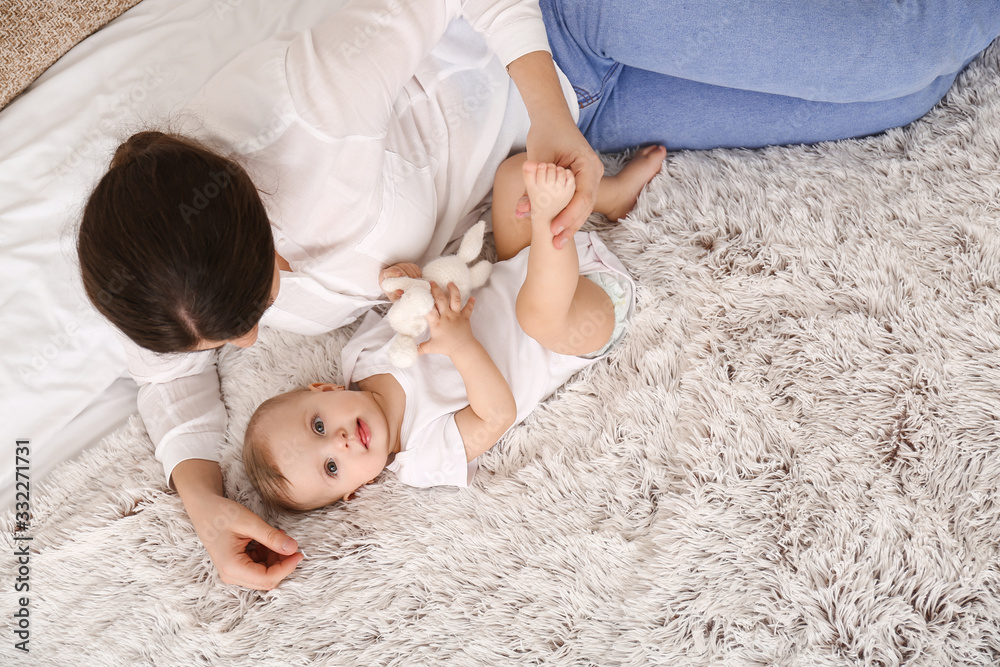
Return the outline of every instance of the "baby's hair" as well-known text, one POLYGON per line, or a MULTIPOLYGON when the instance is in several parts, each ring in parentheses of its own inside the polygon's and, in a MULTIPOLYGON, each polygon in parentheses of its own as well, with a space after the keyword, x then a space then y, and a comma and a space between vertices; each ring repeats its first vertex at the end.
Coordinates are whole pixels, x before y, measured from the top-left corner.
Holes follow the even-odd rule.
POLYGON ((244 438, 243 455, 244 466, 252 484, 267 505, 292 512, 300 513, 307 510, 292 503, 288 496, 289 482, 276 466, 272 444, 265 435, 264 425, 272 411, 306 389, 298 389, 271 397, 259 405, 249 421, 244 438))

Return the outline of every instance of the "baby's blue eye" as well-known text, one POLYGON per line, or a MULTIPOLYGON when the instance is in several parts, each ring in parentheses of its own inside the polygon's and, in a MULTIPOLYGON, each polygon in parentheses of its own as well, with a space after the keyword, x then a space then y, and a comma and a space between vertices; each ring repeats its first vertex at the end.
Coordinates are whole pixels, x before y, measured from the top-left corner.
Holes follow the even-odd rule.
POLYGON ((325 435, 325 427, 322 420, 318 417, 315 417, 313 421, 313 428, 316 433, 320 435, 325 435))
POLYGON ((333 459, 328 459, 325 465, 325 469, 328 475, 333 476, 337 475, 337 466, 333 459))

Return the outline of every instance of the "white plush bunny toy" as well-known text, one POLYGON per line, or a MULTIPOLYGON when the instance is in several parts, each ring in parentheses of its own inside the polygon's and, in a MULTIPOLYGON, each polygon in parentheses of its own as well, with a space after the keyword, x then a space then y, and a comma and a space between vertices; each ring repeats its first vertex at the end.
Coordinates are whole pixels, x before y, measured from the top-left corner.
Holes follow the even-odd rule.
POLYGON ((396 367, 405 368, 414 364, 418 356, 417 340, 429 330, 426 316, 434 306, 430 288, 430 280, 443 288, 453 282, 460 292, 464 303, 471 291, 483 285, 488 279, 493 266, 485 259, 470 267, 469 263, 477 258, 481 250, 485 231, 485 221, 480 221, 464 235, 457 254, 434 259, 421 269, 423 278, 391 277, 382 281, 381 287, 386 294, 403 289, 403 294, 390 308, 386 317, 396 335, 391 342, 388 352, 389 359, 396 367))

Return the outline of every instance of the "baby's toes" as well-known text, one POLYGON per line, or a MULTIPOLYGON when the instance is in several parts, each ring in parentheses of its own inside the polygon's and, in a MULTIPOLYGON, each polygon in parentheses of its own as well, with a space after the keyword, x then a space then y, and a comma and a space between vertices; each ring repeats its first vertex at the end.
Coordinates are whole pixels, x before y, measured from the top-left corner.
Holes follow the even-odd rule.
POLYGON ((554 176, 552 169, 553 165, 548 163, 540 166, 538 173, 538 183, 542 186, 548 186, 552 184, 554 176))
POLYGON ((558 185, 562 188, 566 187, 569 184, 572 177, 572 172, 562 167, 558 167, 558 185))
POLYGON ((522 167, 522 171, 526 182, 534 181, 540 167, 539 163, 531 161, 525 161, 522 167))

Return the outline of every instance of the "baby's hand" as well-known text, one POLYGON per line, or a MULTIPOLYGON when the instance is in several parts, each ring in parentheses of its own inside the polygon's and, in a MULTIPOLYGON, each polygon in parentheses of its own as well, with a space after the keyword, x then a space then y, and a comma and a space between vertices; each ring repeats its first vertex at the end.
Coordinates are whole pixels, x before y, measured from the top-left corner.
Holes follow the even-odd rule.
POLYGON ((451 356, 454 352, 475 339, 472 333, 470 319, 474 305, 474 298, 470 298, 463 309, 461 302, 461 293, 452 282, 447 287, 447 292, 435 283, 431 282, 431 289, 435 304, 427 316, 431 338, 419 346, 420 354, 436 353, 451 356))
POLYGON ((555 164, 526 161, 523 166, 523 175, 533 218, 541 217, 550 220, 560 213, 575 193, 575 178, 572 172, 555 164))

